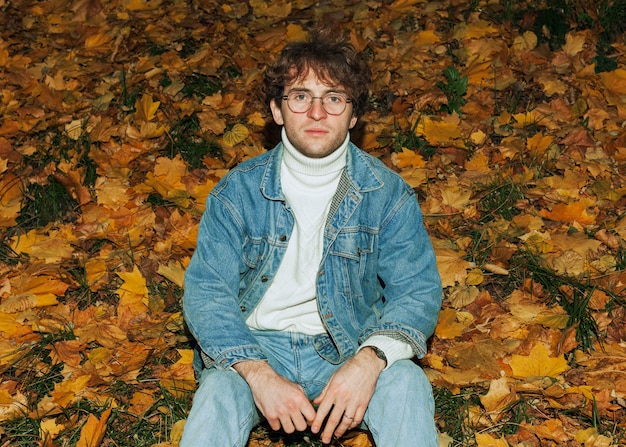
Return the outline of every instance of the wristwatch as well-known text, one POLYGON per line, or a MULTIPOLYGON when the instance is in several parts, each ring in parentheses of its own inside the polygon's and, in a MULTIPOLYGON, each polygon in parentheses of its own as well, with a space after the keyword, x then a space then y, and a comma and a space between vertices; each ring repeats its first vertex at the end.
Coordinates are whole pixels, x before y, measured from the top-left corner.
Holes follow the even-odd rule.
POLYGON ((385 354, 382 350, 375 346, 368 345, 368 347, 372 349, 378 358, 386 362, 387 364, 387 359, 385 354))

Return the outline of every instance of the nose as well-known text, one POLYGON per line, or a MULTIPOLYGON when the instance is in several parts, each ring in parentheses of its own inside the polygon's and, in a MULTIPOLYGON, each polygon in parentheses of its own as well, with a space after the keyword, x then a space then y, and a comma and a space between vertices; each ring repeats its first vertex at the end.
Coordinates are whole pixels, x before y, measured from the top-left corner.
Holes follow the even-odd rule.
POLYGON ((326 117, 327 113, 323 106, 322 98, 313 97, 311 107, 308 112, 309 117, 315 120, 320 120, 326 117))

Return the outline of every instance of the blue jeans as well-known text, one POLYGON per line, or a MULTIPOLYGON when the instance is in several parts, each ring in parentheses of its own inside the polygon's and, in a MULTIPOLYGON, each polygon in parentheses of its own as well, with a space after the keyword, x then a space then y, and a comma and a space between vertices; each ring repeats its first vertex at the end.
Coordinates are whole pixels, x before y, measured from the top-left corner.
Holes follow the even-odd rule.
MULTIPOLYGON (((364 417, 364 427, 371 432, 377 447, 438 447, 438 440, 434 420, 434 403, 431 385, 420 367, 407 359, 395 363, 380 374, 375 391, 364 417)), ((213 367, 202 371, 189 416, 186 423, 180 447, 244 447, 251 431, 260 421, 262 417, 255 406, 252 394, 247 384, 239 374, 231 369, 213 367)), ((318 396, 333 374, 340 366, 331 364, 319 356, 313 346, 312 337, 296 333, 274 332, 254 332, 256 338, 268 356, 270 364, 277 373, 302 386, 311 400, 318 396)))

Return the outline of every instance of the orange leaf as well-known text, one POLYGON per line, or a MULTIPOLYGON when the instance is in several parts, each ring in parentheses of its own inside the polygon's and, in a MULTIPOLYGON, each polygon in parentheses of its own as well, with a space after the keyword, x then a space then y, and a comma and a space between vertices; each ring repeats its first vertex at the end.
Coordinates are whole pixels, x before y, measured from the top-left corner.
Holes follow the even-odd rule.
POLYGON ((111 408, 109 408, 103 412, 100 418, 95 417, 93 414, 90 414, 87 421, 81 430, 81 435, 75 447, 98 447, 101 443, 104 437, 107 427, 107 423, 111 413, 111 408))
POLYGON ((435 330, 437 337, 444 339, 452 339, 462 334, 467 325, 457 322, 457 312, 453 309, 442 309, 439 316, 438 323, 435 330))
POLYGON ((425 162, 422 156, 411 150, 407 148, 403 147, 401 153, 396 152, 392 153, 391 157, 393 164, 401 169, 407 167, 418 168, 422 168, 425 166, 425 162))
POLYGON ((16 224, 16 218, 19 214, 21 209, 24 188, 22 180, 10 172, 3 172, 0 178, 0 190, 3 194, 0 194, 0 227, 9 227, 16 224))
POLYGON ((554 206, 551 211, 544 210, 540 210, 539 215, 554 221, 561 221, 571 223, 577 222, 582 225, 589 225, 595 223, 596 216, 589 214, 588 209, 595 204, 591 199, 582 198, 584 199, 567 204, 563 204, 561 203, 554 206))

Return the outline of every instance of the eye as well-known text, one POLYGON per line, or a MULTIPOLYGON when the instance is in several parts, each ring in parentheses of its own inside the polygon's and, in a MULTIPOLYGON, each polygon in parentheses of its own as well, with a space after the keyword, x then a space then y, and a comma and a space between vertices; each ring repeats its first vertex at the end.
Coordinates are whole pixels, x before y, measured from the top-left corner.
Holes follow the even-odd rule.
POLYGON ((324 101, 328 101, 326 102, 331 103, 339 104, 346 101, 345 97, 339 94, 335 94, 331 93, 332 94, 329 94, 324 97, 324 101))
POLYGON ((310 99, 309 95, 303 92, 295 92, 290 94, 289 99, 293 101, 300 102, 306 102, 310 101, 310 99))

